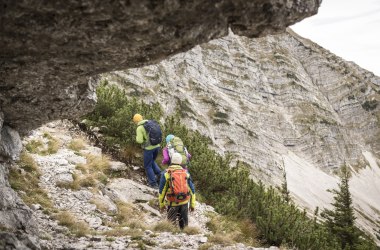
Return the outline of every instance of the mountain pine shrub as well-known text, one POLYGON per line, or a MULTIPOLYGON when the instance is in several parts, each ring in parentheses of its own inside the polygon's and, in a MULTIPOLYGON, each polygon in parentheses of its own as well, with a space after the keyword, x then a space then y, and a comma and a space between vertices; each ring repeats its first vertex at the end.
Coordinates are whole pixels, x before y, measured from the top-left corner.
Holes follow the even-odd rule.
POLYGON ((151 105, 146 104, 141 101, 139 101, 135 98, 129 99, 126 96, 124 91, 114 85, 109 85, 107 81, 103 81, 97 89, 97 93, 98 101, 94 111, 85 117, 88 122, 87 126, 94 126, 99 127, 104 135, 104 142, 108 147, 113 148, 116 146, 119 148, 124 148, 129 145, 133 145, 135 147, 139 147, 135 142, 135 132, 136 128, 132 120, 134 114, 138 113, 142 114, 144 118, 153 119, 159 122, 163 114, 160 105, 156 103, 151 105))

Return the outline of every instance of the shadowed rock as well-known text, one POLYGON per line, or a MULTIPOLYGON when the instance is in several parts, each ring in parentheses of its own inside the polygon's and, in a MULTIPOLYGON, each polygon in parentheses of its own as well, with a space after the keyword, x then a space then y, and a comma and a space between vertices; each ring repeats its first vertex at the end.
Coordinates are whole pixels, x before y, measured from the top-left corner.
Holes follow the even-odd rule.
POLYGON ((39 243, 37 242, 36 238, 30 235, 27 235, 19 231, 15 233, 1 232, 0 233, 0 249, 40 249, 39 243))

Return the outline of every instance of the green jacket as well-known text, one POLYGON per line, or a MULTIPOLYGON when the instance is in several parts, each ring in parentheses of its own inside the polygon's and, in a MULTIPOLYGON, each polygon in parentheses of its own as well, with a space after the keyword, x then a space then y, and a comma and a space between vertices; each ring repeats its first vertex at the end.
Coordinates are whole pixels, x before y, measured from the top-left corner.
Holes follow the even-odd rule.
POLYGON ((136 142, 142 145, 145 150, 151 150, 155 148, 160 147, 160 144, 156 145, 150 145, 148 136, 145 129, 143 125, 147 120, 142 120, 137 124, 136 133, 136 142))

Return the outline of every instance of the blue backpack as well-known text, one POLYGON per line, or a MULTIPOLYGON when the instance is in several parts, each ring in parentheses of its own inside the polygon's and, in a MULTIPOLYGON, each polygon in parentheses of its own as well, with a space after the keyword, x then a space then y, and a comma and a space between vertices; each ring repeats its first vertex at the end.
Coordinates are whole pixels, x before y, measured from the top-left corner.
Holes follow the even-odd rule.
POLYGON ((148 120, 143 124, 144 128, 145 129, 149 139, 150 145, 156 145, 161 143, 162 139, 162 132, 160 126, 156 121, 152 120, 148 120))

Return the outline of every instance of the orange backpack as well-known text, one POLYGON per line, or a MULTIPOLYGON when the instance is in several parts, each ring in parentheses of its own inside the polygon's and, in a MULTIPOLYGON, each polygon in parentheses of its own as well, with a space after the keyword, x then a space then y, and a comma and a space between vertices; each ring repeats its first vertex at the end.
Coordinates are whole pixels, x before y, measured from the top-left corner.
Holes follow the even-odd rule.
POLYGON ((190 199, 190 193, 187 181, 188 181, 188 175, 186 170, 184 169, 176 169, 174 170, 168 170, 169 178, 169 187, 171 191, 171 192, 166 195, 168 201, 178 203, 186 201, 190 199))

